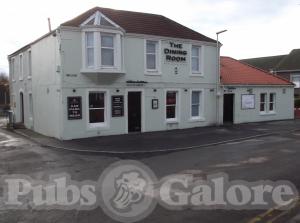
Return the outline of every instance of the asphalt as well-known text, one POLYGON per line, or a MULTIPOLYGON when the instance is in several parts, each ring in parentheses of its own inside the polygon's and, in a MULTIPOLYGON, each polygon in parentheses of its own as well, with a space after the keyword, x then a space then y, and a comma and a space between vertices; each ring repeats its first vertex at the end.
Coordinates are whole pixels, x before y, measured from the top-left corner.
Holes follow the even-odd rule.
POLYGON ((18 129, 13 131, 19 134, 26 137, 42 146, 73 151, 94 153, 113 154, 122 154, 155 153, 172 152, 210 146, 214 146, 219 144, 233 142, 270 135, 280 131, 292 131, 300 129, 300 120, 289 120, 285 121, 267 122, 232 125, 206 127, 186 129, 154 132, 128 134, 126 135, 102 136, 81 139, 67 140, 60 140, 42 135, 27 129, 18 129))

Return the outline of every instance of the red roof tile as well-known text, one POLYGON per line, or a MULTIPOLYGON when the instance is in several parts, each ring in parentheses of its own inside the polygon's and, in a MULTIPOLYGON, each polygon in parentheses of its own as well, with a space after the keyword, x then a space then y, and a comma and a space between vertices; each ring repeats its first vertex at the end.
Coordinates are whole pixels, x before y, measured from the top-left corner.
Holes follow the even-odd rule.
POLYGON ((93 14, 97 11, 99 11, 121 27, 128 33, 144 34, 168 37, 196 40, 208 42, 216 42, 216 41, 199 33, 180 24, 163 16, 154 14, 117 10, 106 8, 96 7, 87 11, 73 19, 61 24, 63 26, 75 26, 77 27, 81 24, 93 14))
POLYGON ((229 57, 221 57, 221 80, 222 84, 229 85, 292 85, 294 84, 284 79, 277 76, 272 75, 272 74, 251 66, 247 64, 234 59, 229 57))

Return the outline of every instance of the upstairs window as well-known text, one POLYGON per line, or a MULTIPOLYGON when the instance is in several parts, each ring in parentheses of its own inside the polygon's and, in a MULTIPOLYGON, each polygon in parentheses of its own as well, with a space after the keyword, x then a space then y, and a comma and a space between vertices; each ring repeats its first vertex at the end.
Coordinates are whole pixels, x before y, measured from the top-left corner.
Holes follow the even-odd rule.
POLYGON ((114 66, 114 58, 115 54, 114 41, 114 35, 105 34, 101 34, 101 65, 103 66, 107 66, 111 67, 114 66))
POLYGON ((28 76, 29 78, 32 74, 32 58, 31 51, 28 51, 28 76))
POLYGON ((270 93, 269 98, 269 110, 270 112, 274 112, 275 110, 275 105, 276 101, 275 103, 276 98, 276 94, 274 93, 270 93))
POLYGON ((260 112, 266 112, 266 107, 267 103, 266 102, 267 98, 267 94, 266 93, 262 93, 261 95, 260 93, 260 112))
POLYGON ((15 59, 13 58, 11 58, 10 63, 10 70, 11 80, 14 80, 15 70, 15 59))
POLYGON ((23 80, 23 55, 21 55, 23 54, 19 55, 19 73, 20 77, 19 75, 19 80, 23 80))
POLYGON ((94 32, 85 32, 85 40, 86 56, 86 67, 90 68, 94 67, 95 62, 94 57, 94 32))
POLYGON ((158 56, 158 41, 153 41, 147 40, 146 43, 146 69, 149 71, 157 71, 158 69, 158 62, 157 64, 158 56))
POLYGON ((192 46, 191 64, 192 73, 201 73, 201 47, 197 46, 192 46))

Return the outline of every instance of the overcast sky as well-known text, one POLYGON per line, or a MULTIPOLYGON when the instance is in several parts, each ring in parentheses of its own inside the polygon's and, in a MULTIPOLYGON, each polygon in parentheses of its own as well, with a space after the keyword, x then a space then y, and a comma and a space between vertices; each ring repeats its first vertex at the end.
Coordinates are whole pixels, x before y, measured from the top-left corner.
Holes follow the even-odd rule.
POLYGON ((221 51, 221 55, 231 56, 238 59, 283 54, 287 54, 291 50, 295 48, 300 48, 300 0, 190 0, 153 0, 149 1, 137 0, 65 0, 9 0, 1 2, 0 25, 2 31, 0 37, 0 70, 8 71, 7 55, 13 52, 44 34, 48 31, 47 18, 51 17, 52 27, 55 28, 64 22, 95 6, 161 14, 214 39, 216 38, 215 32, 224 29, 228 29, 228 31, 220 36, 220 40, 223 44, 221 51))

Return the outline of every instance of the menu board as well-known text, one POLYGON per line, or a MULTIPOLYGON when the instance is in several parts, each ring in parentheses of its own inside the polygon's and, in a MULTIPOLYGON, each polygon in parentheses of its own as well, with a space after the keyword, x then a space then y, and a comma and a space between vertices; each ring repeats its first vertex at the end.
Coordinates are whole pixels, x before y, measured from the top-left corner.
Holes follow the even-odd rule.
POLYGON ((242 109, 255 109, 255 95, 253 94, 246 94, 242 95, 242 104, 241 102, 242 109))
POLYGON ((81 97, 77 96, 79 97, 69 97, 67 98, 68 114, 68 120, 72 120, 81 119, 82 117, 82 112, 81 97))
POLYGON ((117 96, 112 96, 112 117, 120 117, 124 116, 124 96, 122 95, 115 95, 117 96))

